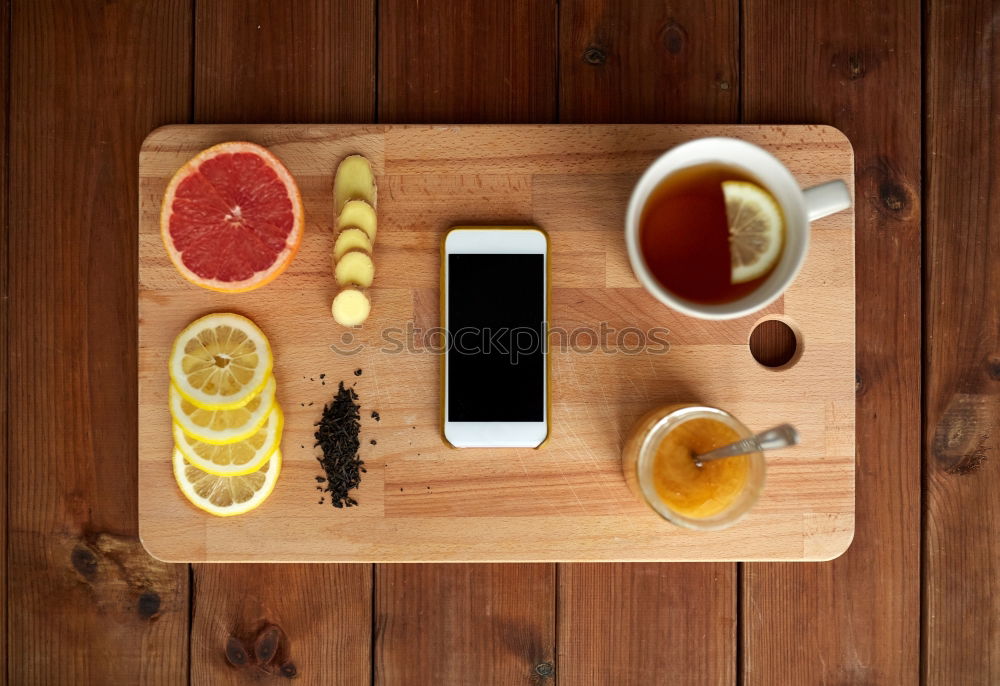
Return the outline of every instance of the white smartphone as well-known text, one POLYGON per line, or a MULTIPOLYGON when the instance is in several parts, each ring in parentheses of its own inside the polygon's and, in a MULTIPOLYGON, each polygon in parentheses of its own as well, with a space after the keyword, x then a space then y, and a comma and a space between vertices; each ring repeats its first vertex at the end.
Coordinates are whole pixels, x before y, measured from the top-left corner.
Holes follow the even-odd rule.
POLYGON ((539 447, 549 434, 549 362, 547 341, 549 310, 549 255, 547 234, 536 227, 453 227, 445 236, 442 248, 442 318, 447 346, 444 356, 443 393, 443 431, 445 439, 455 447, 539 447))

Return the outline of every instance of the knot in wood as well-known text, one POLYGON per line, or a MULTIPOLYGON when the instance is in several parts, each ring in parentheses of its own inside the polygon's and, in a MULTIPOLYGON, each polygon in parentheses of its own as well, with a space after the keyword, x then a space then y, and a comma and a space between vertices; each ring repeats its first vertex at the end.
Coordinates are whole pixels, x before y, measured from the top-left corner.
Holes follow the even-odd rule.
POLYGON ((551 678, 554 674, 554 665, 550 662, 544 662, 539 664, 535 667, 535 671, 537 675, 543 678, 551 678))
POLYGON ((607 56, 604 50, 597 46, 592 45, 585 50, 582 57, 583 61, 587 64, 597 66, 605 64, 607 56))
POLYGON ((903 212, 907 208, 909 200, 907 190, 900 185, 891 180, 885 180, 879 184, 878 191, 879 199, 885 208, 895 213, 903 212))
POLYGON ((154 617, 159 611, 161 603, 161 599, 159 594, 148 590, 140 595, 138 601, 138 612, 141 617, 148 619, 154 617))
POLYGON ((93 581, 96 576, 98 564, 97 558, 90 549, 82 545, 78 545, 73 550, 71 554, 71 564, 79 574, 89 581, 93 581))
POLYGON ((242 642, 234 636, 231 636, 226 643, 225 654, 227 661, 232 665, 238 667, 244 666, 249 662, 248 653, 242 642))
POLYGON ((669 53, 675 55, 680 53, 683 49, 686 43, 687 34, 683 27, 675 22, 671 22, 663 29, 662 36, 662 41, 665 48, 669 53))
POLYGON ((1000 356, 993 355, 988 358, 986 364, 988 377, 995 381, 1000 381, 1000 356))
POLYGON ((852 54, 848 56, 847 67, 847 75, 849 80, 858 80, 864 78, 866 71, 864 59, 862 55, 858 54, 852 54))
POLYGON ((268 625, 261 630, 255 642, 254 649, 254 653, 256 658, 259 663, 265 665, 271 662, 274 658, 277 652, 281 635, 280 629, 274 625, 268 625))
POLYGON ((947 474, 963 476, 978 472, 987 458, 988 448, 992 442, 992 428, 996 414, 996 404, 991 395, 959 394, 953 395, 938 422, 931 447, 932 453, 941 469, 947 474))

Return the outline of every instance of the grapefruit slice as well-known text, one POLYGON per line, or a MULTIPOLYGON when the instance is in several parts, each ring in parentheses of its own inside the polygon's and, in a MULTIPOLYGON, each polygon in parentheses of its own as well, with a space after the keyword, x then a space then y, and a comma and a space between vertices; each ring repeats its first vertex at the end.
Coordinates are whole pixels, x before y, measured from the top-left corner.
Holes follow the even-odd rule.
POLYGON ((277 277, 288 265, 298 250, 304 229, 302 200, 296 182, 282 162, 265 148, 249 142, 227 142, 206 149, 190 160, 175 173, 165 192, 161 209, 161 235, 171 261, 184 278, 198 286, 222 292, 242 292, 261 287, 277 277))

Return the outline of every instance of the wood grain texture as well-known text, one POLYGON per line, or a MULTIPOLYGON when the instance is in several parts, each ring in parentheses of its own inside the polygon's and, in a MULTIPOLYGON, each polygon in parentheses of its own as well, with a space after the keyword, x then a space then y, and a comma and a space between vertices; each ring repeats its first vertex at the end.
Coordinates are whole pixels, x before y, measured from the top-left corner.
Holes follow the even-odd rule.
MULTIPOLYGON (((738 122, 739 57, 738 2, 652 3, 640 1, 574 0, 560 4, 560 122, 738 122)), ((645 564, 561 564, 559 570, 558 615, 559 640, 558 653, 559 676, 565 683, 643 685, 668 679, 675 684, 733 683, 736 661, 736 564, 645 564)), ((700 322, 677 321, 671 335, 686 341, 707 340, 700 322)), ((635 306, 620 308, 625 319, 634 317, 635 306)), ((663 313, 656 302, 653 316, 663 313)))
POLYGON ((820 122, 839 126, 855 144, 857 179, 858 466, 857 533, 850 551, 832 563, 820 565, 745 565, 743 593, 743 677, 746 685, 774 683, 776 675, 793 675, 798 683, 916 683, 919 663, 920 341, 920 13, 919 2, 747 1, 743 3, 744 45, 743 112, 746 122, 820 122))
POLYGON ((467 564, 459 565, 378 565, 375 684, 513 684, 544 683, 554 672, 555 621, 553 599, 555 565, 544 564, 467 564))
POLYGON ((789 363, 794 357, 798 349, 798 341, 794 330, 786 323, 778 319, 764 320, 752 330, 749 341, 749 346, 752 354, 756 360, 765 366, 775 368, 789 363))
POLYGON ((739 5, 735 0, 655 3, 642 0, 571 0, 560 3, 559 31, 560 59, 559 121, 569 123, 629 122, 642 123, 736 123, 739 98, 739 5))
POLYGON ((186 116, 189 94, 190 2, 17 1, 12 8, 9 156, 10 170, 9 233, 8 391, 9 395, 9 494, 8 589, 10 631, 8 677, 12 683, 184 683, 187 675, 187 569, 155 561, 144 552, 136 536, 136 386, 131 370, 136 369, 136 164, 140 142, 151 128, 186 116))
POLYGON ((298 683, 351 686, 368 682, 370 676, 372 567, 368 565, 247 565, 196 565, 191 643, 192 657, 191 683, 205 685, 282 682, 295 677, 298 683))
POLYGON ((927 58, 924 62, 927 92, 932 95, 926 106, 925 339, 925 419, 924 580, 924 678, 927 685, 1000 683, 1000 546, 996 534, 1000 527, 1000 361, 1000 207, 1000 28, 996 2, 956 2, 952 0, 926 3, 927 58))
POLYGON ((406 123, 508 123, 553 122, 556 105, 555 98, 556 0, 511 3, 500 0, 450 0, 444 1, 380 0, 379 5, 380 27, 378 121, 406 123))
POLYGON ((10 1, 0 2, 0 53, 3 57, 3 62, 0 66, 0 99, 3 115, 0 120, 0 191, 4 194, 0 200, 0 243, 2 250, 0 257, 0 372, 0 450, 0 514, 0 559, 0 646, 4 647, 0 653, 0 675, 7 677, 8 592, 7 575, 8 568, 7 551, 8 528, 7 499, 8 443, 8 382, 10 371, 8 352, 8 333, 10 329, 8 304, 9 300, 8 277, 9 267, 9 231, 7 216, 9 191, 8 170, 8 118, 10 99, 10 1))
POLYGON ((720 563, 656 564, 560 564, 558 602, 559 652, 558 659, 560 681, 576 685, 633 684, 734 684, 736 676, 736 565, 720 563))
MULTIPOLYGON (((365 121, 374 116, 374 3, 370 0, 352 0, 334 3, 311 0, 283 3, 201 0, 197 4, 194 120, 199 121, 313 122, 320 121, 365 121)), ((372 567, 368 565, 201 565, 193 566, 192 684, 241 683, 255 679, 282 681, 291 676, 310 684, 367 684, 371 668, 372 567), (263 669, 253 644, 270 631, 279 637, 280 650, 263 669), (240 653, 238 646, 243 646, 248 656, 245 664, 234 667, 240 653)), ((315 490, 308 495, 313 517, 336 516, 331 508, 319 509, 315 490)), ((315 383, 316 400, 321 405, 334 388, 315 383)), ((244 544, 257 538, 243 537, 244 544)), ((311 445, 308 435, 301 443, 311 445)))
POLYGON ((374 2, 370 0, 271 2, 264 0, 200 0, 196 3, 195 60, 195 120, 200 122, 295 123, 320 122, 360 122, 372 119, 374 106, 374 2))
MULTIPOLYGON (((426 0, 415 4, 406 0, 380 0, 379 121, 462 123, 552 122, 555 118, 557 49, 555 27, 557 0, 521 3, 486 0, 426 0)), ((373 674, 378 684, 455 683, 528 683, 550 678, 555 650, 555 565, 452 565, 376 565, 377 641, 373 674)), ((523 216, 524 177, 491 177, 464 188, 447 202, 466 219, 503 220, 523 216)), ((382 213, 381 223, 422 230, 440 209, 433 204, 435 189, 448 184, 449 169, 441 177, 420 178, 413 175, 390 187, 414 212, 382 213)), ((412 322, 424 332, 438 326, 439 277, 420 268, 413 276, 423 277, 412 292, 412 322)), ((415 443, 403 424, 398 446, 415 461, 427 454, 423 438, 415 443)), ((431 484, 409 488, 410 497, 434 497, 431 484)), ((423 426, 437 426, 437 416, 421 416, 423 426)), ((396 268, 407 272, 411 267, 403 260, 396 268)), ((389 273, 380 258, 379 273, 389 273)), ((406 251, 406 238, 399 247, 406 251)))
POLYGON ((805 332, 805 350, 797 364, 781 373, 761 367, 749 355, 746 341, 758 315, 725 322, 693 322, 656 304, 632 276, 620 235, 625 196, 643 169, 663 150, 690 138, 726 132, 759 143, 785 161, 804 184, 851 175, 852 151, 844 136, 829 127, 712 127, 655 125, 442 127, 437 126, 173 126, 153 133, 141 154, 140 327, 141 515, 143 540, 160 558, 178 560, 468 561, 826 559, 842 552, 853 531, 853 357, 852 214, 844 212, 814 224, 812 248, 802 273, 779 306, 805 332), (400 339, 414 321, 436 321, 436 298, 423 296, 437 288, 440 238, 451 225, 505 217, 544 225, 552 241, 553 328, 599 330, 603 320, 620 327, 621 311, 632 311, 627 324, 645 331, 665 327, 667 347, 652 341, 635 355, 609 336, 606 352, 582 344, 553 352, 552 440, 540 450, 451 450, 439 438, 438 361, 431 338, 410 354, 383 336, 400 339), (251 316, 271 338, 285 425, 283 476, 267 504, 249 516, 210 518, 186 504, 169 474, 170 437, 164 372, 174 335, 198 315, 233 309, 251 316), (247 295, 214 293, 188 285, 166 260, 158 232, 159 201, 170 175, 197 150, 233 137, 263 142, 286 163, 300 184, 308 224, 301 249, 286 273, 266 288, 247 295), (799 426, 805 440, 795 452, 771 458, 766 491, 752 513, 735 528, 697 535, 665 525, 629 493, 620 470, 621 441, 635 418, 656 405, 692 399, 728 408, 750 426, 771 424, 776 413, 799 426), (380 189, 373 314, 364 327, 351 332, 352 355, 327 310, 335 287, 329 273, 331 173, 340 158, 356 151, 370 158, 380 189), (362 506, 345 513, 319 509, 315 497, 316 461, 309 440, 322 403, 332 392, 315 378, 356 380, 362 406, 363 457, 369 466, 357 496, 362 506), (370 409, 381 412, 381 423, 368 418, 370 409), (239 544, 251 532, 257 546, 239 544))

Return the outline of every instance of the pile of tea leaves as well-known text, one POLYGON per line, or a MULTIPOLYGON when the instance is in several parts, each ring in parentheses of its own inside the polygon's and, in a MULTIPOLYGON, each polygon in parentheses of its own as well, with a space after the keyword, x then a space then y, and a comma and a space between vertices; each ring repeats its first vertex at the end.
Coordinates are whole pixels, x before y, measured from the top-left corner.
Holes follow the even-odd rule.
POLYGON ((332 505, 337 508, 356 506, 357 502, 348 493, 359 486, 361 473, 365 473, 364 462, 358 458, 360 423, 358 396, 353 388, 346 388, 341 380, 337 394, 324 407, 320 421, 316 423, 315 446, 322 450, 322 456, 316 456, 325 473, 325 477, 317 476, 321 491, 329 494, 332 505))

